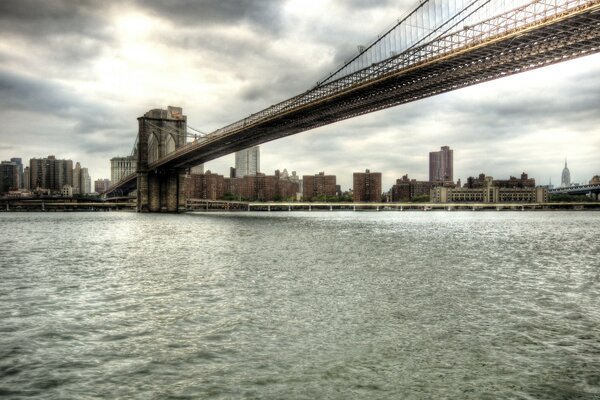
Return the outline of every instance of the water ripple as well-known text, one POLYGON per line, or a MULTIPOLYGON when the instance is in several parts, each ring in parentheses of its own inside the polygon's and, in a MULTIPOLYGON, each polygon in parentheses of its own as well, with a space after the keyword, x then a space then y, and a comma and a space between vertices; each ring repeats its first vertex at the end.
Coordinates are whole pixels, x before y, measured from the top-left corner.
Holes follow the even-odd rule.
POLYGON ((201 398, 330 399, 449 398, 472 399, 600 399, 600 214, 591 212, 398 212, 394 213, 294 212, 167 215, 145 215, 130 213, 1 213, 0 255, 0 397, 59 399, 194 399, 201 398))

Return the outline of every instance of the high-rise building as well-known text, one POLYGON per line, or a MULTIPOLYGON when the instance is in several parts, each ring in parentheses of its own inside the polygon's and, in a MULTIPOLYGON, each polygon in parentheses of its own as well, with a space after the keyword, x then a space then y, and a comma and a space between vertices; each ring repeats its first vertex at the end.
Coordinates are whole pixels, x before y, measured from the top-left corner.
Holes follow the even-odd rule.
POLYGON ((80 194, 81 192, 81 166, 79 162, 76 162, 75 168, 73 170, 73 193, 76 194, 80 194))
POLYGON ((440 151, 429 153, 429 182, 448 182, 453 181, 453 151, 447 146, 442 146, 440 151))
POLYGON ((235 153, 235 172, 237 178, 241 178, 245 176, 254 176, 260 172, 260 153, 259 146, 254 146, 254 147, 240 151, 235 153))
POLYGON ((571 181, 570 172, 567 166, 567 161, 565 158, 565 164, 564 168, 562 172, 561 179, 561 187, 570 187, 571 185, 571 181))
POLYGON ((24 188, 24 171, 23 167, 22 160, 21 158, 11 158, 10 161, 16 164, 18 168, 18 177, 19 181, 18 188, 20 188, 20 189, 24 188))
POLYGON ((114 184, 118 183, 122 178, 134 173, 137 167, 137 162, 134 156, 128 156, 124 157, 115 157, 110 160, 111 164, 111 182, 114 184))
POLYGON ((79 162, 77 162, 75 167, 73 170, 73 194, 81 194, 83 195, 91 193, 91 179, 87 168, 82 168, 79 162))
POLYGON ((84 194, 83 195, 91 193, 91 178, 89 174, 88 168, 82 168, 81 170, 80 183, 80 194, 84 194))
POLYGON ((354 202, 380 202, 382 193, 382 174, 379 172, 371 172, 367 169, 364 173, 358 172, 353 173, 353 192, 354 202))
POLYGON ((72 160, 61 160, 52 155, 45 158, 36 158, 30 159, 30 183, 31 189, 47 189, 54 192, 61 192, 64 185, 73 186, 73 165, 72 160))
POLYGON ((30 190, 31 186, 30 182, 31 178, 30 171, 30 167, 28 166, 24 168, 24 172, 23 175, 24 181, 23 188, 27 190, 30 190))
POLYGON ((318 174, 312 176, 304 175, 302 180, 303 194, 304 201, 309 201, 320 196, 336 196, 336 175, 325 175, 323 171, 318 174))
POLYGON ((12 190, 15 190, 19 188, 19 171, 18 166, 16 163, 9 161, 2 161, 0 164, 0 193, 7 193, 12 190))

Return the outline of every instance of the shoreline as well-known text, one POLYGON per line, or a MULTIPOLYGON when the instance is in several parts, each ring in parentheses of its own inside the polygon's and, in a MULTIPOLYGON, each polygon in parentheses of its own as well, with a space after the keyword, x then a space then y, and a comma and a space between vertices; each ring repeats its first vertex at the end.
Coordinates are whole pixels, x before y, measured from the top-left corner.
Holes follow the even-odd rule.
MULTIPOLYGON (((570 203, 432 203, 305 203, 301 202, 291 203, 281 203, 237 202, 196 200, 188 203, 185 209, 181 208, 178 213, 229 212, 324 212, 342 211, 359 212, 393 212, 416 211, 600 211, 600 202, 570 203)), ((100 212, 136 212, 136 203, 117 203, 101 202, 85 203, 41 201, 8 201, 0 202, 0 212, 100 212)))

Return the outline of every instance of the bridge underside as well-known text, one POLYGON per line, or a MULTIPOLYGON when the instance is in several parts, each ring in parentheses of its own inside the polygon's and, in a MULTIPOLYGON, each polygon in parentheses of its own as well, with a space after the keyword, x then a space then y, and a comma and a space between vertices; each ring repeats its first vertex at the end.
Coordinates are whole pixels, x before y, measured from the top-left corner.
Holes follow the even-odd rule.
POLYGON ((472 85, 598 52, 600 48, 600 10, 596 9, 554 23, 518 31, 511 35, 506 35, 500 40, 491 40, 386 76, 302 107, 245 127, 222 136, 186 146, 179 151, 150 166, 156 168, 170 167, 188 168, 249 147, 346 119, 472 85))

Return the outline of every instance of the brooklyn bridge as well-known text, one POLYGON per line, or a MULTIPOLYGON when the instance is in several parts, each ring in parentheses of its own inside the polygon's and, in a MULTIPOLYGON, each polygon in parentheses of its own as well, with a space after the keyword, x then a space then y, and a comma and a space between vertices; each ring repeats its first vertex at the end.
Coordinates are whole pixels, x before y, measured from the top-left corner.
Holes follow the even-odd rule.
POLYGON ((184 177, 189 168, 246 148, 336 122, 450 91, 595 53, 600 49, 600 0, 505 0, 501 1, 481 0, 424 0, 417 5, 390 28, 367 46, 361 47, 355 56, 308 90, 208 134, 199 134, 191 143, 187 140, 190 130, 185 117, 177 110, 152 110, 138 118, 138 135, 132 151, 137 157, 137 171, 114 184, 105 194, 122 194, 137 190, 137 210, 141 212, 176 212, 185 207, 184 177))

